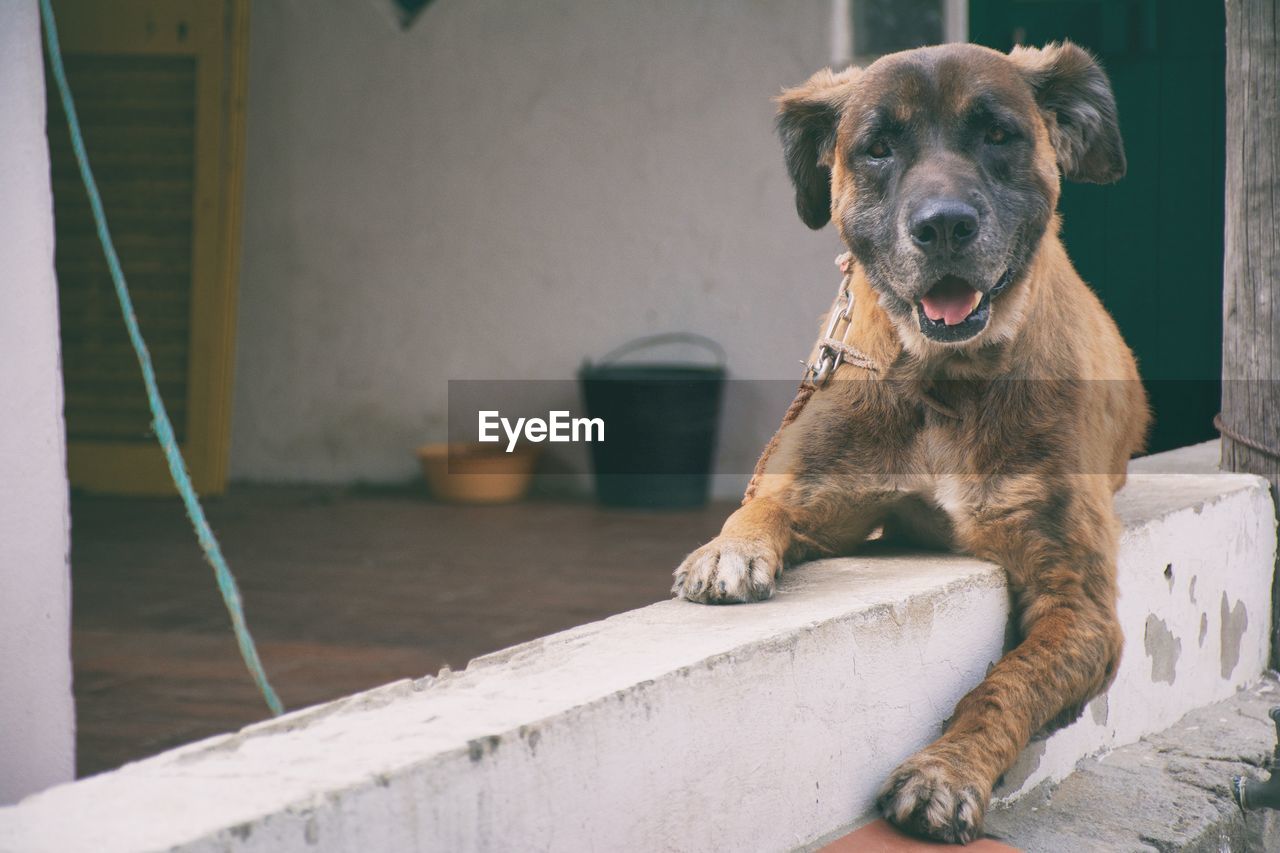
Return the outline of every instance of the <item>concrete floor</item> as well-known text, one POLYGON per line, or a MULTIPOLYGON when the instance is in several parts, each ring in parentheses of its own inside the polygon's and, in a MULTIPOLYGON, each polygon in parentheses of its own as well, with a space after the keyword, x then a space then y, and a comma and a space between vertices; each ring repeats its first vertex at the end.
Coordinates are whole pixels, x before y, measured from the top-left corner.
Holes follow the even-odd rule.
MULTIPOLYGON (((716 533, 732 505, 678 512, 606 510, 587 503, 529 503, 496 507, 455 507, 432 503, 416 491, 383 491, 240 486, 205 506, 242 590, 247 617, 268 673, 287 708, 303 707, 394 680, 464 666, 472 657, 667 598, 671 571, 682 556, 716 533)), ((241 663, 217 589, 177 499, 133 499, 74 496, 72 525, 73 619, 78 775, 83 776, 261 719, 267 712, 241 663)))

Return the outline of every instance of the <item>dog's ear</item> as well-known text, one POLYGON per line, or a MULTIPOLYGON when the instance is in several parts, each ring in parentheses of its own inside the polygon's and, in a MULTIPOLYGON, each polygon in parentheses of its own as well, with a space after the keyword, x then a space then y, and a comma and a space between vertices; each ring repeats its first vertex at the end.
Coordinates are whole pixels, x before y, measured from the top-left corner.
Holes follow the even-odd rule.
POLYGON ((1126 171, 1126 162, 1118 121, 1114 96, 1107 76, 1091 54, 1068 40, 1040 48, 1014 47, 1009 56, 1033 89, 1037 102, 1046 116, 1050 139, 1054 147, 1062 175, 1071 180, 1094 183, 1110 183, 1120 179, 1126 171))
POLYGON ((785 91, 777 98, 779 106, 777 130, 782 142, 787 168, 795 189, 797 211, 806 225, 813 229, 821 229, 830 219, 831 195, 831 166, 837 126, 842 106, 861 70, 852 67, 838 73, 825 69, 818 72, 802 85, 785 91))

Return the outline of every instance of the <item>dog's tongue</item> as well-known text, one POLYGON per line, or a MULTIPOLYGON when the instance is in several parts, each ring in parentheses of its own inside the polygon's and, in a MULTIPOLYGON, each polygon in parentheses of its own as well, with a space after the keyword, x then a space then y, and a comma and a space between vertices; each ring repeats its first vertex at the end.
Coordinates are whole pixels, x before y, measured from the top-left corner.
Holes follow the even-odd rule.
POLYGON ((926 316, 933 321, 943 320, 947 326, 957 325, 965 320, 981 300, 981 294, 962 279, 948 274, 921 299, 921 305, 926 316))

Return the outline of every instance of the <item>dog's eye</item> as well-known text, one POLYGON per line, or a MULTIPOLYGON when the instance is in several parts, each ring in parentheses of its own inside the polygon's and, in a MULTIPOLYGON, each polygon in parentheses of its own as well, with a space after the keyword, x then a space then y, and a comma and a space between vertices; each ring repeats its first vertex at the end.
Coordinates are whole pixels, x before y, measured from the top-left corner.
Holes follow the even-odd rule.
POLYGON ((874 159, 884 159, 890 156, 891 152, 890 148, 883 141, 877 140, 870 145, 867 149, 868 156, 874 159))
POLYGON ((996 145, 1002 145, 1010 140, 1011 134, 1003 128, 998 126, 993 126, 986 132, 986 141, 991 144, 996 145))

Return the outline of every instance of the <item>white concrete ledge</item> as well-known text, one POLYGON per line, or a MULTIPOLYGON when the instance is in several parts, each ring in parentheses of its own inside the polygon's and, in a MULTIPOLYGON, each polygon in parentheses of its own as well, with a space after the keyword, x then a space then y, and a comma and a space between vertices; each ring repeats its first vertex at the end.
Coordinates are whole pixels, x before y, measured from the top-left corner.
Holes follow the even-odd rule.
MULTIPOLYGON (((991 565, 959 556, 885 554, 812 563, 789 574, 774 601, 724 609, 667 601, 475 660, 465 671, 398 683, 193 745, 34 796, 0 812, 0 851, 262 850, 780 850, 806 846, 866 817, 875 788, 897 762, 935 736, 953 704, 1001 654, 1009 608, 1003 574, 991 565)), ((1252 476, 1212 473, 1217 444, 1194 450, 1176 474, 1160 473, 1160 457, 1139 463, 1116 505, 1125 524, 1120 563, 1126 654, 1114 687, 1072 726, 1028 748, 999 795, 1009 797, 1045 779, 1062 777, 1080 757, 1167 727, 1190 709, 1230 695, 1264 669, 1276 536, 1274 511, 1265 482, 1252 476)))

